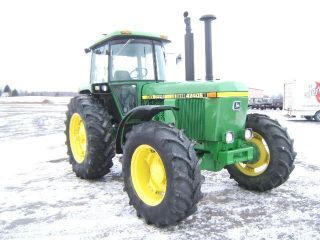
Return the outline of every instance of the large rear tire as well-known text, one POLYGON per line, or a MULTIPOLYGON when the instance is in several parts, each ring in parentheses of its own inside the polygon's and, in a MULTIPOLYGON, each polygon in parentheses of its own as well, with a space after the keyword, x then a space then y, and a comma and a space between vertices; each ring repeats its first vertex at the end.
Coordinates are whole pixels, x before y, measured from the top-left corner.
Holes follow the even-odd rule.
POLYGON ((115 130, 112 125, 112 118, 103 105, 98 102, 98 100, 86 95, 82 95, 71 99, 70 103, 68 105, 66 124, 66 130, 65 132, 67 141, 66 142, 69 157, 69 161, 72 165, 73 170, 78 177, 86 179, 94 179, 102 177, 109 172, 113 164, 111 159, 115 156, 114 143, 115 130))
POLYGON ((286 181, 294 168, 294 159, 296 155, 293 149, 293 140, 290 139, 286 130, 276 121, 269 118, 268 116, 259 114, 249 114, 247 117, 246 128, 252 128, 254 135, 250 142, 254 147, 254 161, 243 163, 239 163, 232 165, 226 167, 231 176, 240 186, 249 190, 266 191, 279 186, 286 181))
POLYGON ((139 217, 143 217, 148 224, 154 224, 159 227, 173 225, 189 216, 196 211, 196 206, 202 195, 200 190, 202 181, 199 165, 199 161, 194 150, 194 144, 179 130, 172 126, 157 122, 146 122, 136 126, 128 133, 124 148, 123 163, 123 169, 125 188, 129 196, 130 202, 135 208, 139 217))

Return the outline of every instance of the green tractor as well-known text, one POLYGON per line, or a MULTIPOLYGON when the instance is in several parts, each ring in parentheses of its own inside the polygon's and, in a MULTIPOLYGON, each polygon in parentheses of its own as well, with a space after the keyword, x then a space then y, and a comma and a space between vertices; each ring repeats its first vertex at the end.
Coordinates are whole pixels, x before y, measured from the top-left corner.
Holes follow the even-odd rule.
POLYGON ((200 19, 205 21, 207 72, 206 81, 189 81, 194 79, 193 61, 193 36, 190 25, 190 19, 185 12, 186 33, 185 37, 186 51, 186 82, 167 82, 165 74, 165 58, 164 45, 170 42, 165 36, 140 32, 120 31, 107 35, 85 51, 92 53, 90 85, 80 91, 79 95, 73 98, 68 105, 66 124, 66 135, 69 160, 76 175, 84 179, 94 179, 102 177, 109 172, 116 154, 123 154, 121 159, 125 190, 139 217, 144 218, 147 223, 161 227, 176 224, 196 211, 198 203, 202 196, 201 185, 204 179, 200 170, 219 171, 226 168, 232 178, 242 187, 249 190, 266 191, 275 188, 287 180, 294 167, 294 159, 296 154, 293 149, 293 143, 286 130, 276 121, 265 115, 255 114, 247 114, 248 98, 248 89, 243 83, 212 80, 211 39, 211 29, 210 22, 215 19, 213 15, 205 15, 200 19))

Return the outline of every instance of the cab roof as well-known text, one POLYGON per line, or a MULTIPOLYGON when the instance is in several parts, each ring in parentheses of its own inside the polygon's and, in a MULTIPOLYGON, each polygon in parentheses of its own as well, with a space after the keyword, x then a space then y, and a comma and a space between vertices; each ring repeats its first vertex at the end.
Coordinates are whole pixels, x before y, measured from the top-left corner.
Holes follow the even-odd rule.
POLYGON ((146 32, 142 32, 134 31, 122 30, 124 31, 116 31, 110 34, 107 34, 105 35, 91 46, 90 45, 90 49, 93 49, 99 45, 103 43, 111 40, 122 39, 136 38, 145 39, 157 40, 165 43, 169 43, 171 41, 166 37, 168 36, 156 34, 146 32))

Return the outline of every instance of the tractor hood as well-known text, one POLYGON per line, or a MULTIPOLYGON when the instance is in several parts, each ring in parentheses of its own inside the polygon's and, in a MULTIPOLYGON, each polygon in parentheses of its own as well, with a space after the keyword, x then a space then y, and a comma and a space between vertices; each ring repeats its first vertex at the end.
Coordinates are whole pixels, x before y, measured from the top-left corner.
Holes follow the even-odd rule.
POLYGON ((204 94, 217 92, 215 93, 224 92, 247 92, 248 90, 247 86, 242 83, 227 81, 211 81, 213 82, 205 81, 192 81, 188 82, 164 82, 152 83, 144 85, 142 89, 142 99, 156 99, 167 98, 163 95, 167 95, 169 99, 170 98, 179 98, 174 96, 177 94, 200 94, 198 95, 188 95, 192 98, 204 97, 203 93, 204 94))

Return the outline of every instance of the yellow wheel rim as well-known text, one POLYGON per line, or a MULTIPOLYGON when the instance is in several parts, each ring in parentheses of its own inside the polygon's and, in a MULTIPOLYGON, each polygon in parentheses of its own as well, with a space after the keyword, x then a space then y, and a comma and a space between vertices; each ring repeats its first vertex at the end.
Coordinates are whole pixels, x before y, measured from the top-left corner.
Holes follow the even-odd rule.
POLYGON ((69 135, 71 148, 75 161, 80 164, 84 161, 86 153, 87 145, 87 139, 85 127, 83 121, 81 117, 78 113, 74 113, 71 118, 69 128, 69 135))
POLYGON ((131 162, 131 177, 134 189, 141 200, 146 204, 151 206, 155 206, 161 203, 164 198, 166 190, 167 182, 166 172, 161 158, 155 149, 148 145, 144 144, 136 148, 133 154, 131 162))
POLYGON ((264 172, 266 171, 270 162, 270 153, 267 144, 261 135, 255 132, 253 132, 253 138, 248 142, 250 142, 255 146, 257 153, 257 160, 253 162, 247 163, 236 163, 235 165, 238 170, 244 174, 250 176, 256 176, 260 175, 264 172))

